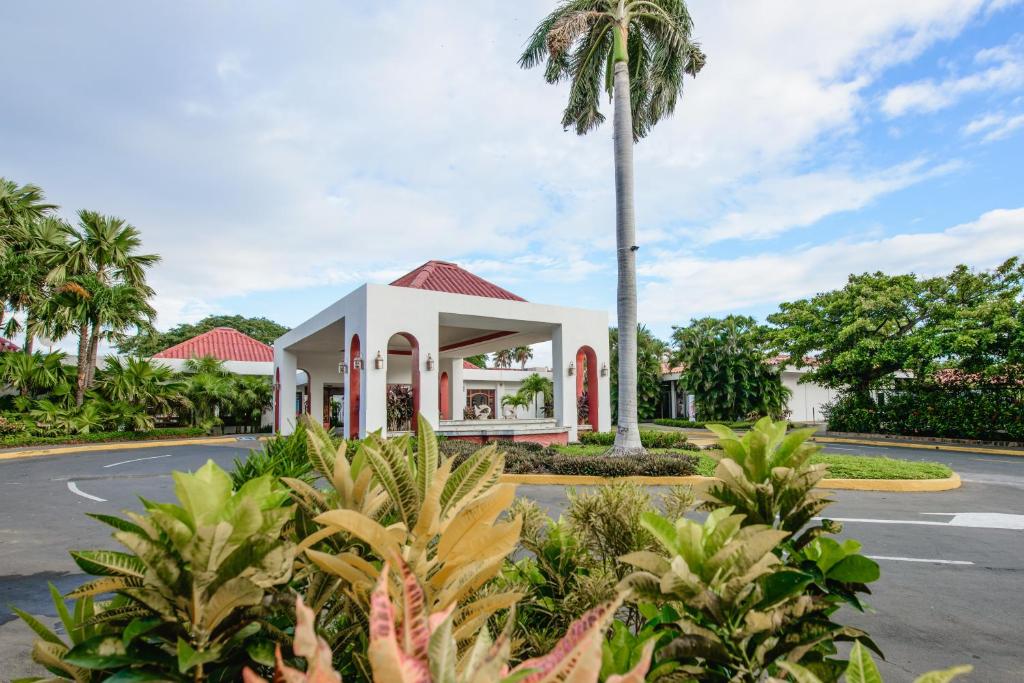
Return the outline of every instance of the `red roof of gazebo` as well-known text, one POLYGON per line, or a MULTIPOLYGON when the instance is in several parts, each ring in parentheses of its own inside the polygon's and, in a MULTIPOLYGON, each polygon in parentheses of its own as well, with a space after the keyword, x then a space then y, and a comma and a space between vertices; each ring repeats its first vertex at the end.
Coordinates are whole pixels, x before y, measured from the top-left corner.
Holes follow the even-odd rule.
POLYGON ((397 286, 425 290, 518 301, 526 301, 523 298, 470 272, 463 269, 454 263, 437 260, 432 260, 390 283, 393 286, 397 286))
POLYGON ((223 361, 273 362, 273 351, 272 347, 234 329, 226 327, 218 327, 159 352, 152 357, 157 358, 180 359, 200 358, 210 356, 223 361))

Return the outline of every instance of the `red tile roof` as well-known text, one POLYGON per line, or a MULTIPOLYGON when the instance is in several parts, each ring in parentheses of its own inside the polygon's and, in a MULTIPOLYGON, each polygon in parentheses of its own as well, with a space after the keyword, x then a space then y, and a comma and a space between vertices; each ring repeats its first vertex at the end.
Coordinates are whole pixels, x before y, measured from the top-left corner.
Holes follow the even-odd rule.
POLYGON ((461 268, 457 264, 436 260, 432 260, 390 283, 393 286, 407 287, 418 289, 518 301, 526 300, 461 268))
POLYGON ((191 359, 212 356, 223 361, 273 362, 273 351, 272 347, 229 327, 218 327, 161 351, 152 357, 157 358, 191 359))
POLYGON ((17 351, 21 350, 19 346, 13 342, 3 337, 0 337, 0 352, 17 351))
POLYGON ((480 367, 475 364, 465 360, 463 360, 463 368, 466 369, 481 369, 480 367))

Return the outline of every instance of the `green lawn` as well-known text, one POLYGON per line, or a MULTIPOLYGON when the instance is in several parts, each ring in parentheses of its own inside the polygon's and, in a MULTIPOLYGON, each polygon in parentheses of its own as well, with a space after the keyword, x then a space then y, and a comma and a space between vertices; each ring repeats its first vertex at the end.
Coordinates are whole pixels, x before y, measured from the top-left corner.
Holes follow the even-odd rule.
MULTIPOLYGON (((945 465, 933 462, 907 461, 881 457, 858 456, 823 453, 812 457, 812 463, 824 463, 829 465, 829 478, 870 479, 938 479, 950 477, 953 471, 945 465)), ((600 455, 607 451, 607 446, 587 445, 556 446, 561 452, 571 455, 600 455)), ((698 458, 697 470, 700 475, 713 476, 716 462, 705 454, 691 453, 698 458)), ((673 449, 649 449, 649 452, 663 454, 681 452, 673 449)))

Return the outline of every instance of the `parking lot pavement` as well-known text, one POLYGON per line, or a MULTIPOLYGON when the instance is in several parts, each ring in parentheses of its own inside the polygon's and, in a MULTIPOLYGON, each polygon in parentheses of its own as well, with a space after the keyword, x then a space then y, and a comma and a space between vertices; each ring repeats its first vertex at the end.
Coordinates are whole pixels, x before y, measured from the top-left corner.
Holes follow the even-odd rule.
MULTIPOLYGON (((1024 682, 1024 665, 1019 653, 1019 625, 1024 617, 1022 590, 1024 558, 1024 458, 881 447, 829 445, 828 451, 946 462, 962 475, 964 486, 951 492, 906 494, 834 491, 828 517, 844 519, 844 535, 861 540, 865 553, 876 557, 884 570, 871 601, 873 613, 845 612, 841 620, 869 631, 888 656, 882 665, 887 683, 911 681, 916 673, 960 663, 973 663, 976 672, 968 679, 982 683, 1024 682)), ((195 470, 210 457, 226 468, 251 445, 241 441, 236 447, 198 446, 86 453, 0 462, 0 604, 15 604, 37 615, 55 616, 46 591, 47 580, 66 591, 83 580, 66 551, 73 547, 115 547, 106 527, 84 516, 84 512, 116 513, 125 508, 138 508, 138 495, 162 501, 173 500, 171 470, 195 470)), ((0 681, 36 672, 27 659, 31 635, 7 613, 0 613, 0 681)), ((566 507, 565 490, 557 486, 520 486, 519 494, 537 500, 555 517, 566 507)))

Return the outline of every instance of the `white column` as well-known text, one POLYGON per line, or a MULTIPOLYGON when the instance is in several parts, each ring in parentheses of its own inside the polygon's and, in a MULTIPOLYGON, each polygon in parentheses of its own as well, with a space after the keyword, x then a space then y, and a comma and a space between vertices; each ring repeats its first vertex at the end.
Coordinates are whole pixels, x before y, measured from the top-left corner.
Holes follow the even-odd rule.
POLYGON ((677 399, 676 390, 676 380, 669 380, 670 388, 670 413, 669 417, 674 419, 677 418, 677 412, 676 403, 677 399))
POLYGON ((275 347, 274 352, 275 378, 279 375, 279 387, 275 394, 279 399, 279 434, 286 435, 293 433, 296 423, 296 404, 295 400, 296 388, 297 359, 295 354, 275 347))
POLYGON ((574 377, 568 377, 566 373, 569 362, 575 360, 576 346, 568 348, 565 343, 565 332, 562 326, 558 326, 553 330, 552 339, 552 354, 554 413, 557 426, 569 428, 568 441, 573 442, 577 441, 576 386, 574 377))
POLYGON ((313 420, 318 423, 322 423, 323 413, 323 402, 324 374, 318 367, 313 369, 314 363, 308 363, 306 367, 308 377, 307 390, 309 393, 310 415, 313 420))
POLYGON ((464 367, 462 358, 453 358, 449 377, 451 414, 453 420, 462 420, 467 403, 464 381, 464 367))
POLYGON ((419 405, 420 413, 435 429, 439 426, 439 380, 441 369, 439 354, 439 329, 435 318, 431 325, 413 332, 417 338, 419 345, 420 399, 419 405), (427 364, 428 354, 433 362, 433 369, 427 370, 427 364))

